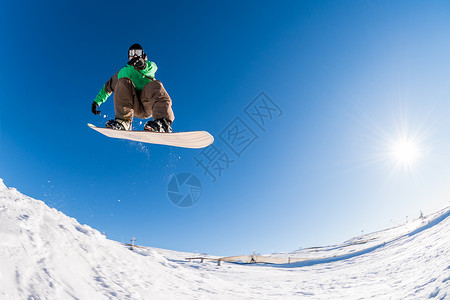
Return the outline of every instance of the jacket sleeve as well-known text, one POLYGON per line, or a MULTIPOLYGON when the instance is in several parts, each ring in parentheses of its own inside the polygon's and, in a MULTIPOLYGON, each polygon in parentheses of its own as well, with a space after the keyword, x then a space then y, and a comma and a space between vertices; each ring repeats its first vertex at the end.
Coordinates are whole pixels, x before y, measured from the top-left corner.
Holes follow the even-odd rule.
POLYGON ((157 67, 156 63, 155 63, 151 61, 147 61, 146 64, 146 68, 144 69, 145 75, 149 76, 153 78, 155 78, 155 74, 158 68, 157 67))
POLYGON ((118 72, 107 81, 99 92, 94 100, 99 106, 107 100, 114 90, 118 80, 118 73, 120 72, 118 72))

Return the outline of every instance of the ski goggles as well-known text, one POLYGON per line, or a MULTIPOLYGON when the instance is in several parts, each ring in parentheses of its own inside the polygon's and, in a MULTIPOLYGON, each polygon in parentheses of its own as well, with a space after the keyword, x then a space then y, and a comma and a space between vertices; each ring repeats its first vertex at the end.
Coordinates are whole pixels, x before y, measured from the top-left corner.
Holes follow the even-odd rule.
POLYGON ((143 50, 141 49, 132 49, 128 51, 128 56, 130 57, 134 57, 136 55, 140 57, 143 55, 143 50))

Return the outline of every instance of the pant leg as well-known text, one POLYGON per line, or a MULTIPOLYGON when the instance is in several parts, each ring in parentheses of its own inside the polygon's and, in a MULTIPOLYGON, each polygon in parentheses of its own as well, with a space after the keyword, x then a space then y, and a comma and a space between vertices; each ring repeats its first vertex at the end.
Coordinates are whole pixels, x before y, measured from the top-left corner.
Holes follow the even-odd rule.
POLYGON ((131 123, 135 114, 136 110, 140 111, 140 102, 134 85, 130 79, 125 77, 119 79, 115 87, 114 96, 115 118, 123 121, 131 123))
POLYGON ((172 101, 166 90, 161 82, 157 80, 154 80, 144 86, 141 95, 141 101, 146 115, 149 117, 148 115, 153 116, 153 121, 161 118, 165 118, 173 122, 175 118, 172 108, 172 101))

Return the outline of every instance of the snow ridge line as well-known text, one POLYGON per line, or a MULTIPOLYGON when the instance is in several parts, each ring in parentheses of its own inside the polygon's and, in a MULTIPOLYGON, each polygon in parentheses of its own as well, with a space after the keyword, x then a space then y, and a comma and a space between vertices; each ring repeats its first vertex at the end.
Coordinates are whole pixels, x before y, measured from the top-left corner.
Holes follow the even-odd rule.
MULTIPOLYGON (((450 207, 443 209, 443 211, 447 210, 443 214, 428 222, 427 224, 412 231, 390 240, 374 246, 361 250, 352 253, 336 256, 317 259, 305 260, 290 263, 278 264, 273 264, 262 261, 258 262, 257 258, 261 258, 261 256, 255 256, 255 263, 252 263, 253 266, 256 262, 256 265, 267 266, 281 268, 294 268, 317 265, 319 264, 328 263, 345 260, 372 252, 378 249, 401 239, 406 237, 410 237, 415 235, 438 224, 446 219, 450 216, 450 207)), ((234 261, 233 263, 242 264, 248 264, 234 261)), ((295 260, 295 258, 291 258, 291 261, 295 260)), ((270 259, 270 257, 266 257, 270 259)))

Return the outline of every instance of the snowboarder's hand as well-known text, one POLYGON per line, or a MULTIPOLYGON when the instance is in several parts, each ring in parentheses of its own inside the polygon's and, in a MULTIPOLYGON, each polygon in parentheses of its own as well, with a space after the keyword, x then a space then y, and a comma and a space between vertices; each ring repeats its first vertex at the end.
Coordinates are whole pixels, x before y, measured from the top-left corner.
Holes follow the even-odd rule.
POLYGON ((101 114, 101 111, 97 110, 98 106, 98 105, 94 100, 91 107, 91 110, 94 115, 98 115, 101 114))
POLYGON ((132 65, 133 66, 138 70, 142 70, 144 69, 146 64, 144 58, 140 57, 133 57, 128 63, 128 65, 132 65))

